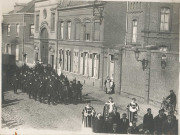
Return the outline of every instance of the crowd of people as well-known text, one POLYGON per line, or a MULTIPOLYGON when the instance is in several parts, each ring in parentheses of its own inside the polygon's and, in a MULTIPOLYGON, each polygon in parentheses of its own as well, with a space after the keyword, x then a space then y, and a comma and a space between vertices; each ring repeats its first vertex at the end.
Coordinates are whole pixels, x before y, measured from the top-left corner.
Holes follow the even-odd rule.
POLYGON ((167 135, 165 134, 172 135, 177 135, 178 133, 178 121, 173 111, 168 112, 167 116, 164 110, 165 109, 160 109, 158 115, 154 117, 152 113, 151 112, 151 108, 148 108, 146 113, 143 118, 143 123, 141 127, 137 126, 137 120, 138 122, 137 115, 138 110, 139 112, 139 107, 137 103, 135 98, 132 99, 132 102, 127 105, 127 112, 122 114, 122 118, 120 118, 120 114, 117 110, 117 107, 113 101, 113 97, 109 97, 108 103, 107 101, 104 106, 103 113, 96 113, 95 109, 88 103, 86 107, 83 109, 82 114, 83 127, 88 128, 90 128, 93 132, 100 133, 109 133, 130 134, 149 134, 160 135, 162 134, 167 135))
MULTIPOLYGON (((118 108, 114 102, 112 97, 109 97, 109 100, 104 104, 103 113, 96 113, 95 109, 90 105, 90 101, 85 107, 82 112, 82 123, 83 127, 87 128, 92 129, 93 132, 100 133, 110 133, 133 134, 142 134, 140 133, 147 134, 168 134, 173 135, 178 133, 178 121, 174 113, 176 106, 176 96, 172 89, 170 91, 170 95, 166 97, 166 98, 173 107, 173 110, 169 111, 167 116, 165 113, 163 108, 160 109, 158 115, 154 117, 151 112, 151 108, 148 108, 146 113, 143 118, 143 126, 140 128, 137 126, 139 106, 136 102, 136 98, 132 98, 132 102, 127 105, 127 112, 122 114, 122 118, 120 118, 120 114, 117 110, 118 108)), ((59 76, 51 66, 43 66, 43 64, 37 63, 35 67, 31 68, 26 65, 21 67, 17 67, 11 79, 11 83, 13 87, 15 93, 17 93, 17 88, 28 94, 30 99, 33 99, 42 103, 46 103, 54 105, 60 103, 68 104, 73 103, 75 104, 82 101, 82 89, 83 85, 75 79, 73 81, 69 81, 67 77, 62 74, 59 76)), ((105 84, 107 93, 112 92, 112 87, 110 87, 115 85, 109 80, 106 80, 105 84)))
POLYGON ((82 98, 82 84, 74 79, 73 81, 69 81, 67 77, 66 77, 62 74, 59 76, 51 66, 43 66, 43 64, 38 63, 34 66, 36 67, 31 68, 26 65, 25 65, 21 67, 17 67, 12 78, 11 79, 11 83, 13 87, 14 91, 14 93, 17 93, 17 89, 19 89, 28 94, 30 99, 33 99, 42 103, 46 103, 55 105, 55 104, 59 103, 63 103, 67 104, 72 103, 76 103, 81 102, 82 98))

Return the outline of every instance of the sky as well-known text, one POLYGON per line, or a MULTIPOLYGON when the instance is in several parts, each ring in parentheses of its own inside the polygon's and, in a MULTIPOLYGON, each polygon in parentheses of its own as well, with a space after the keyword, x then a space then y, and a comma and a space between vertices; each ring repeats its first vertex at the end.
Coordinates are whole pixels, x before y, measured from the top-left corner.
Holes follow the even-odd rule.
POLYGON ((1 4, 2 13, 5 14, 3 13, 7 13, 15 8, 14 7, 15 2, 24 3, 26 3, 32 0, 0 0, 1 1, 0 6, 1 4))

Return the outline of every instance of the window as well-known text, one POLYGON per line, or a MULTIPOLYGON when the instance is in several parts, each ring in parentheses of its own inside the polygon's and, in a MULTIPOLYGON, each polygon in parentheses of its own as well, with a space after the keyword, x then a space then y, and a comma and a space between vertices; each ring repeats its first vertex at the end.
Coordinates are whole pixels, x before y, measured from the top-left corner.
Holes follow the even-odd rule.
POLYGON ((87 77, 88 73, 88 53, 86 51, 84 54, 84 75, 86 75, 87 77))
POLYGON ((94 55, 90 54, 89 55, 89 76, 92 77, 93 75, 93 74, 92 71, 93 73, 92 69, 93 65, 92 60, 92 56, 94 55))
POLYGON ((80 74, 83 74, 84 64, 84 60, 83 62, 84 57, 84 53, 81 53, 80 60, 80 74))
POLYGON ((170 9, 168 8, 161 8, 161 15, 160 26, 160 30, 163 31, 169 31, 169 27, 170 13, 170 9))
POLYGON ((19 34, 19 30, 20 32, 19 25, 20 24, 16 24, 16 35, 18 38, 19 34))
POLYGON ((71 55, 71 51, 69 51, 68 58, 68 71, 71 72, 71 64, 72 66, 71 61, 71 57, 72 59, 71 55))
POLYGON ((16 45, 16 60, 19 60, 19 45, 16 45))
POLYGON ((112 78, 113 78, 114 74, 114 55, 110 55, 110 63, 109 67, 110 65, 109 77, 112 78))
POLYGON ((99 66, 99 55, 97 54, 93 54, 93 70, 92 68, 93 72, 92 70, 93 75, 92 76, 97 78, 98 76, 98 72, 99 68, 98 70, 99 66))
POLYGON ((91 26, 91 25, 90 21, 86 21, 85 24, 85 40, 88 41, 90 40, 91 26))
POLYGON ((6 52, 7 54, 11 54, 11 46, 12 45, 8 44, 6 46, 6 52))
POLYGON ((132 23, 132 43, 136 43, 137 41, 137 20, 133 20, 132 23))
POLYGON ((10 25, 8 23, 7 28, 7 35, 10 36, 10 25))
POLYGON ((94 27, 94 40, 96 41, 100 41, 100 20, 95 20, 94 27))
POLYGON ((34 37, 34 25, 30 25, 30 37, 34 37))
POLYGON ((71 38, 71 24, 70 20, 67 24, 67 39, 70 40, 71 38))
POLYGON ((81 28, 81 24, 78 20, 78 22, 76 22, 75 27, 75 38, 76 40, 80 40, 80 36, 81 28))
POLYGON ((64 22, 61 22, 60 25, 60 39, 63 39, 64 37, 64 22))
POLYGON ((51 13, 51 31, 55 31, 55 13, 51 13))
POLYGON ((39 29, 39 15, 40 14, 36 15, 36 31, 40 30, 39 29))
POLYGON ((76 50, 74 53, 73 66, 73 71, 74 73, 78 73, 78 69, 79 65, 78 67, 79 61, 79 54, 76 50))

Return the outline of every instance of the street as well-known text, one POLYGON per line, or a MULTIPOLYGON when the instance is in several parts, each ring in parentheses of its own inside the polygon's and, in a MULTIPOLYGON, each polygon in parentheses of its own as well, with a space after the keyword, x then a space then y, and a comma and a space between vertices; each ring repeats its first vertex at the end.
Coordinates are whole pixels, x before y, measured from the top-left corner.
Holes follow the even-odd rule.
POLYGON ((76 104, 78 105, 71 104, 67 105, 63 104, 51 105, 41 103, 38 101, 33 100, 35 99, 29 99, 28 95, 26 93, 22 93, 19 89, 18 94, 14 94, 13 91, 9 91, 5 92, 4 97, 5 97, 5 101, 2 105, 2 128, 9 129, 14 129, 12 128, 21 129, 31 128, 36 129, 49 129, 53 130, 70 131, 80 131, 82 126, 81 124, 82 118, 81 114, 83 109, 86 105, 86 101, 91 101, 91 103, 97 112, 102 112, 103 110, 103 104, 105 104, 101 101, 96 100, 86 95, 83 96, 83 102, 85 103, 76 104))

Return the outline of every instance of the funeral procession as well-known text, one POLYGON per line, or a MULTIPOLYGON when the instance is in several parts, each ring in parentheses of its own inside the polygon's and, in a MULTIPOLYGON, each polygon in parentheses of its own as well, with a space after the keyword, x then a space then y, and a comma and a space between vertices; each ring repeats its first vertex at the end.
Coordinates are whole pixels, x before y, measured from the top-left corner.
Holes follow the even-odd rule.
POLYGON ((89 134, 139 134, 162 135, 178 135, 179 103, 179 63, 180 3, 178 0, 168 1, 163 0, 149 1, 139 1, 131 0, 127 1, 79 0, 7 0, 2 2, 1 29, 2 33, 1 52, 2 61, 1 68, 1 128, 0 132, 5 135, 34 134, 80 134, 84 135, 89 134))

